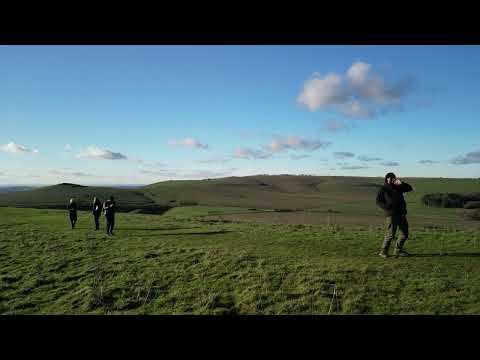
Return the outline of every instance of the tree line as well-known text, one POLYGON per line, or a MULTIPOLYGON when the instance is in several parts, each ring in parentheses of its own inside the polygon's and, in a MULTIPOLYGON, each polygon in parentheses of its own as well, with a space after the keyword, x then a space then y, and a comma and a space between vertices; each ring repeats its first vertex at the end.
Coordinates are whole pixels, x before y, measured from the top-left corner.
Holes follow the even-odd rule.
POLYGON ((432 193, 430 194, 425 194, 421 200, 423 204, 427 206, 431 206, 449 208, 456 208, 475 209, 480 208, 480 193, 467 194, 447 193, 432 193))

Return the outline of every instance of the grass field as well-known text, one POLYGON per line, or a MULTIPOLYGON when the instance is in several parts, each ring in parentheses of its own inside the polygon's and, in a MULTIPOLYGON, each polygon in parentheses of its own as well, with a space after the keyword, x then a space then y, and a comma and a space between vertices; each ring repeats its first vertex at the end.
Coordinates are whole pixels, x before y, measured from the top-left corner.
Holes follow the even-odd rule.
MULTIPOLYGON (((94 231, 92 215, 80 211, 77 229, 72 231, 69 227, 66 211, 0 208, 0 313, 5 314, 480 314, 480 237, 478 232, 468 228, 433 230, 420 224, 412 227, 412 236, 406 245, 413 257, 382 259, 376 256, 384 233, 375 226, 315 225, 239 222, 217 218, 221 216, 253 216, 254 211, 247 208, 177 207, 161 215, 117 214, 115 237, 106 237, 103 222, 101 231, 94 231)), ((267 213, 254 213, 259 217, 267 213)))

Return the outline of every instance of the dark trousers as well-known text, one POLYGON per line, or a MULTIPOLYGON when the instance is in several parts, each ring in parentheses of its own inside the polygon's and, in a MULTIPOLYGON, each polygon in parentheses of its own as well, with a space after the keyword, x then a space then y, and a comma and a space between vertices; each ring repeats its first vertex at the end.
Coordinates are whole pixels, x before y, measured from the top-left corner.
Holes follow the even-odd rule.
POLYGON ((409 236, 408 222, 405 215, 394 215, 386 218, 386 232, 383 244, 382 249, 387 252, 390 246, 391 242, 394 238, 398 229, 400 233, 395 245, 396 250, 401 250, 409 236))
POLYGON ((75 213, 70 213, 70 220, 72 229, 74 228, 77 221, 77 214, 75 213))
POLYGON ((99 230, 99 221, 100 213, 93 213, 95 224, 96 231, 97 230, 99 230))
POLYGON ((107 230, 107 234, 112 235, 113 235, 113 232, 115 220, 114 216, 108 216, 107 218, 106 216, 107 230))

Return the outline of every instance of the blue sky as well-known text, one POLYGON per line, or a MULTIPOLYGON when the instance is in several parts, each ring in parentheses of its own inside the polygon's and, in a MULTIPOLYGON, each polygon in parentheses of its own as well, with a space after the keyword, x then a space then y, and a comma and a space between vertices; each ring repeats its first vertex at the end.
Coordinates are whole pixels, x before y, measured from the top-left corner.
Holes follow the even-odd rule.
POLYGON ((62 182, 89 184, 144 184, 171 179, 192 179, 279 173, 325 175, 382 176, 390 170, 402 177, 480 177, 480 112, 478 107, 480 48, 476 46, 0 46, 0 184, 52 184, 62 182))

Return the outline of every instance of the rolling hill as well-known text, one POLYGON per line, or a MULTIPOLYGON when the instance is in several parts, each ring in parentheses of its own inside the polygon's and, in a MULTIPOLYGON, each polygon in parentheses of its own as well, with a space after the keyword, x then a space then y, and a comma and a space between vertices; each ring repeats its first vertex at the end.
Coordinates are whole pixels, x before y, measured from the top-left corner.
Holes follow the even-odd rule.
POLYGON ((48 209, 65 209, 70 198, 75 198, 80 210, 90 210, 93 197, 97 196, 101 201, 105 201, 108 197, 113 196, 117 199, 118 210, 122 212, 130 211, 134 211, 150 213, 161 213, 167 209, 157 204, 137 189, 123 189, 103 187, 92 187, 66 183, 57 185, 44 187, 28 191, 5 193, 0 194, 0 206, 48 209))
MULTIPOLYGON (((376 177, 349 177, 329 176, 259 175, 253 176, 198 180, 164 181, 134 189, 124 189, 101 187, 90 187, 72 184, 62 184, 20 192, 0 194, 0 206, 64 209, 70 197, 76 197, 80 208, 88 209, 94 194, 104 201, 109 195, 114 195, 121 211, 129 211, 138 209, 145 212, 161 212, 168 208, 180 206, 196 205, 285 210, 331 210, 361 214, 378 212, 375 202, 376 193, 384 178, 376 177)), ((434 213, 445 209, 427 209, 421 202, 422 196, 427 193, 442 192, 468 193, 480 192, 480 181, 475 179, 430 178, 404 178, 415 190, 405 196, 410 211, 434 213)))
MULTIPOLYGON (((377 177, 304 176, 282 175, 258 175, 260 176, 236 177, 190 181, 168 181, 156 183, 142 188, 143 192, 158 203, 163 205, 189 203, 196 203, 200 205, 250 207, 274 209, 304 209, 352 206, 358 206, 364 209, 375 210, 375 200, 376 192, 383 183, 383 178, 377 177)), ((424 207, 421 203, 421 198, 425 193, 440 192, 455 192, 459 193, 478 192, 480 188, 480 181, 476 179, 412 178, 403 179, 412 185, 416 191, 406 194, 406 201, 415 206, 424 207)))

